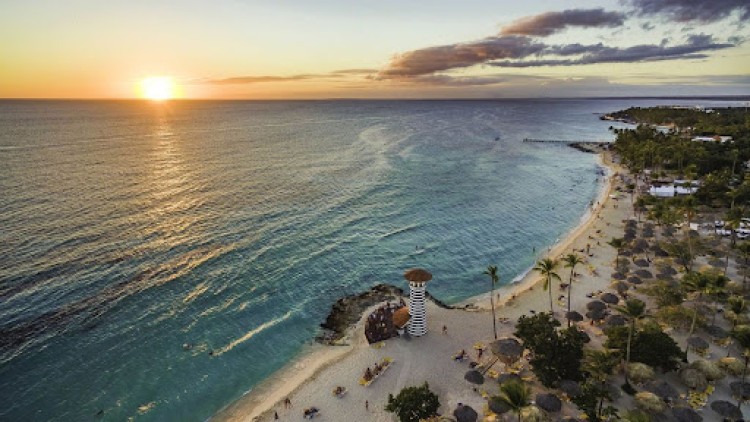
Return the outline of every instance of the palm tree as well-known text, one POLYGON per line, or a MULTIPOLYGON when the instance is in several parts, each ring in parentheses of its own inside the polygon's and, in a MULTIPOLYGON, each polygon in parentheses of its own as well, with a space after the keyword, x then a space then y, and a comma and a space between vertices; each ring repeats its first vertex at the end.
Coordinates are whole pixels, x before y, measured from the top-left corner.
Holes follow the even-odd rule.
POLYGON ((566 312, 567 326, 570 327, 571 323, 569 316, 571 309, 571 299, 574 270, 577 265, 584 262, 582 258, 577 254, 571 253, 562 258, 565 268, 570 268, 570 274, 567 295, 567 314, 566 312))
POLYGON ((629 385, 629 378, 627 368, 630 362, 630 354, 632 338, 635 330, 635 325, 637 320, 643 318, 645 315, 645 303, 638 299, 630 299, 625 302, 625 306, 616 306, 615 309, 630 320, 626 350, 625 373, 625 383, 629 385))
MULTIPOLYGON (((691 238, 691 231, 690 227, 692 220, 695 216, 696 212, 697 202, 695 198, 691 195, 684 198, 682 202, 682 210, 685 216, 687 224, 687 233, 686 231, 689 253, 693 256, 693 252, 691 238)), ((692 270, 692 260, 690 263, 690 267, 692 270)))
POLYGON ((696 273, 687 273, 682 279, 682 288, 688 293, 692 293, 696 296, 694 300, 693 317, 687 338, 686 337, 685 356, 685 361, 687 361, 688 346, 687 341, 693 334, 697 320, 699 303, 702 301, 703 294, 709 292, 710 278, 705 273, 700 272, 696 273))
POLYGON ((521 422, 521 410, 530 404, 531 394, 531 389, 521 381, 517 380, 509 380, 500 385, 500 394, 493 398, 500 401, 518 415, 518 421, 521 422))
MULTIPOLYGON (((744 386, 747 370, 748 364, 750 360, 750 328, 745 328, 740 330, 736 330, 732 335, 737 342, 743 349, 744 365, 741 381, 744 386)), ((742 394, 738 400, 738 407, 740 407, 742 402, 742 394)))
POLYGON ((708 286, 708 293, 712 299, 714 303, 714 311, 712 317, 712 325, 714 324, 717 312, 719 297, 719 295, 725 292, 727 282, 732 281, 724 275, 719 274, 712 277, 711 281, 708 286))
POLYGON ((484 273, 485 274, 490 276, 491 280, 491 292, 490 299, 492 311, 493 328, 494 338, 497 341, 496 318, 495 314, 494 295, 494 290, 495 284, 499 281, 499 277, 497 273, 498 267, 491 264, 484 273))
MULTIPOLYGON (((747 304, 744 298, 740 296, 735 295, 728 297, 728 305, 732 315, 724 314, 728 319, 731 319, 732 325, 731 330, 733 333, 740 319, 740 315, 747 309, 747 304)), ((729 347, 728 350, 727 357, 729 357, 730 353, 729 347)))
POLYGON ((552 279, 561 280, 560 276, 554 271, 558 264, 558 261, 550 258, 544 258, 544 259, 537 261, 537 263, 533 270, 538 272, 545 277, 545 282, 542 289, 549 291, 550 313, 553 314, 552 289, 552 279))
POLYGON ((745 210, 738 208, 736 209, 732 209, 726 214, 724 218, 726 223, 729 227, 731 232, 731 246, 734 247, 736 246, 737 232, 740 229, 742 221, 741 220, 745 210))
POLYGON ((619 264, 619 258, 621 249, 624 247, 625 243, 623 238, 612 238, 612 239, 608 244, 615 248, 617 253, 616 258, 615 265, 616 269, 619 264))
POLYGON ((609 397, 606 387, 606 382, 616 366, 620 359, 619 353, 606 349, 601 350, 589 349, 584 350, 584 357, 581 368, 583 372, 587 373, 592 381, 599 383, 599 388, 596 390, 599 395, 599 400, 597 416, 601 416, 604 399, 609 397))
POLYGON ((742 254, 744 259, 744 265, 745 267, 743 273, 743 282, 742 280, 743 292, 746 287, 746 278, 748 263, 750 259, 750 242, 746 242, 739 243, 738 248, 742 254))

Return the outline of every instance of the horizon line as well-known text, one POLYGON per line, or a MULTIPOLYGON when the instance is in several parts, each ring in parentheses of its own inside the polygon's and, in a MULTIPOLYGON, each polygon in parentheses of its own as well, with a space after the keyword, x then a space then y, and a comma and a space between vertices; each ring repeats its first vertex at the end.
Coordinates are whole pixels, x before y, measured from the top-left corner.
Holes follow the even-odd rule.
POLYGON ((104 98, 100 97, 0 97, 0 101, 133 101, 155 103, 202 101, 254 101, 258 102, 265 101, 492 101, 515 100, 556 100, 587 99, 599 100, 614 99, 708 99, 737 100, 741 101, 750 100, 750 94, 731 95, 717 94, 715 95, 651 95, 645 96, 641 95, 607 96, 548 96, 520 97, 487 97, 483 98, 461 97, 445 97, 441 98, 425 97, 364 98, 358 97, 301 98, 174 98, 156 101, 147 98, 125 97, 108 97, 104 98))

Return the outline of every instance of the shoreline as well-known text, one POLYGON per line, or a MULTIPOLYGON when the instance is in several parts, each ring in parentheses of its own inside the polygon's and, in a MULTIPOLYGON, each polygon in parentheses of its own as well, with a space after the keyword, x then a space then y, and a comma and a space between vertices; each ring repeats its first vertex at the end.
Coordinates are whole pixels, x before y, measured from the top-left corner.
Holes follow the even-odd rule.
MULTIPOLYGON (((209 421, 242 421, 273 420, 273 409, 281 407, 283 400, 315 382, 322 373, 354 354, 371 350, 364 337, 362 327, 366 317, 378 305, 372 305, 362 313, 356 323, 348 328, 345 335, 335 347, 317 344, 303 348, 296 357, 273 374, 211 417, 209 421)), ((588 208, 577 225, 569 230, 558 242, 552 245, 546 253, 540 253, 537 259, 558 256, 575 243, 596 223, 602 210, 611 210, 613 207, 607 207, 614 184, 614 175, 617 169, 611 159, 611 152, 599 149, 596 153, 597 166, 605 169, 604 180, 597 196, 593 202, 598 205, 588 208)), ((494 293, 502 299, 495 304, 496 310, 507 313, 519 312, 518 304, 534 301, 530 294, 543 279, 530 269, 516 277, 521 279, 496 289, 494 293)), ((490 291, 470 297, 453 305, 454 309, 444 311, 471 314, 484 312, 490 309, 490 291)))
MULTIPOLYGON (((538 255, 537 260, 546 257, 555 257, 559 256, 582 236, 584 232, 596 222, 596 217, 606 206, 613 188, 613 177, 617 172, 611 159, 611 152, 600 150, 595 153, 598 165, 605 170, 604 181, 594 201, 597 205, 593 208, 589 207, 581 217, 578 225, 572 228, 558 241, 551 246, 547 252, 538 255)), ((533 272, 533 266, 507 284, 503 285, 495 290, 495 294, 499 296, 499 300, 495 302, 496 307, 505 306, 515 297, 534 288, 536 284, 543 281, 541 277, 533 272)), ((471 297, 456 304, 457 307, 467 306, 479 309, 490 309, 490 292, 485 292, 471 297)))

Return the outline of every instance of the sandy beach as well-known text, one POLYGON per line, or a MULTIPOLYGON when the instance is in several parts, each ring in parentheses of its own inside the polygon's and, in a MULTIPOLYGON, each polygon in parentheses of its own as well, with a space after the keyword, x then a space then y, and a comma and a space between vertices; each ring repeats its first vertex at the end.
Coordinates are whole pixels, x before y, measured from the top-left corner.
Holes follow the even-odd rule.
MULTIPOLYGON (((298 420, 304 409, 313 406, 321 410, 319 420, 334 421, 370 420, 375 421, 391 421, 395 418, 384 410, 389 393, 398 393, 402 388, 427 382, 440 399, 442 414, 451 413, 458 403, 469 404, 482 415, 487 403, 482 396, 483 388, 496 395, 496 384, 486 384, 477 388, 464 380, 463 376, 469 368, 468 363, 454 362, 452 355, 464 348, 475 361, 479 358, 473 347, 477 342, 487 345, 493 338, 489 294, 484 294, 457 305, 457 309, 443 309, 430 302, 428 308, 428 335, 408 340, 401 338, 390 339, 380 348, 368 345, 364 336, 363 323, 368 311, 349 333, 343 346, 316 346, 213 418, 217 421, 273 421, 275 411, 280 420, 298 420), (388 356, 395 361, 391 368, 367 387, 357 384, 364 370, 388 356), (348 392, 343 398, 336 398, 331 391, 337 386, 344 386, 348 392), (287 396, 292 402, 291 408, 282 404, 287 396), (442 326, 447 327, 447 334, 442 333, 442 326)), ((541 256, 558 257, 576 251, 585 258, 585 263, 576 268, 577 277, 573 284, 572 309, 585 314, 585 304, 591 300, 586 294, 607 291, 616 251, 605 242, 623 234, 623 220, 633 217, 629 195, 615 195, 616 175, 623 170, 611 161, 609 153, 605 152, 598 155, 601 164, 608 168, 606 179, 598 199, 586 218, 562 240, 541 256)), ((511 335, 515 321, 525 313, 549 311, 548 292, 542 289, 541 276, 531 271, 519 282, 496 290, 496 311, 498 319, 498 337, 511 335)), ((553 289, 555 315, 562 320, 567 302, 563 297, 566 293, 556 284, 553 289)), ((602 331, 581 322, 581 327, 589 330, 595 342, 602 331)), ((563 283, 568 283, 569 269, 558 267, 563 283)), ((431 283, 450 282, 435 274, 431 283)), ((566 404, 562 413, 576 414, 570 405, 566 404)), ((480 360, 489 364, 491 356, 487 352, 480 360)), ((498 364, 494 369, 502 371, 502 365, 498 364)))

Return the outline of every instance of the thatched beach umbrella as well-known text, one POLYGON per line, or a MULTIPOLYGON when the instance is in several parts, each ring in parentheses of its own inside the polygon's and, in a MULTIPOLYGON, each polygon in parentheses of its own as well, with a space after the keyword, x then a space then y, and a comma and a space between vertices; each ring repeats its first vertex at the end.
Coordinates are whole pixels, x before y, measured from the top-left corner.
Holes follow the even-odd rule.
POLYGON ((646 278, 653 278, 653 274, 649 271, 644 269, 640 269, 636 271, 635 270, 634 274, 639 277, 643 279, 646 278))
POLYGON ((679 398, 679 393, 677 389, 670 384, 665 381, 656 381, 649 383, 646 387, 647 390, 650 391, 658 396, 663 399, 675 399, 679 398))
POLYGON ((689 338, 688 337, 687 343, 690 348, 697 350, 705 350, 709 348, 709 343, 701 337, 693 336, 689 338))
POLYGON ((614 315, 609 315, 605 320, 605 324, 608 326, 623 326, 627 324, 627 320, 621 315, 617 314, 612 314, 614 315))
POLYGON ((660 247, 656 247, 658 248, 654 248, 654 254, 658 257, 668 257, 669 255, 669 253, 660 247))
POLYGON ((654 236, 654 231, 652 230, 647 230, 649 229, 642 231, 642 236, 645 238, 653 238, 654 236))
POLYGON ((730 383, 730 388, 732 392, 733 397, 737 398, 743 401, 747 401, 750 397, 750 383, 746 382, 739 381, 735 381, 730 383))
POLYGON ((635 398, 636 406, 641 409, 647 412, 652 413, 659 413, 665 410, 666 406, 664 402, 657 396, 653 393, 647 391, 643 391, 635 394, 635 398))
POLYGON ((629 364, 627 369, 630 379, 637 384, 641 384, 645 382, 653 379, 655 374, 653 369, 649 366, 645 364, 637 362, 629 364))
POLYGON ((566 313, 566 318, 569 319, 574 322, 578 322, 583 321, 584 317, 579 312, 575 311, 571 311, 566 313))
POLYGON ((489 347, 494 356, 507 365, 510 365, 518 361, 523 354, 524 348, 517 339, 511 337, 507 337, 496 340, 489 344, 489 347))
POLYGON ((419 268, 411 268, 413 269, 406 270, 404 274, 404 278, 408 281, 413 282, 426 282, 432 280, 432 275, 427 271, 423 269, 419 268))
POLYGON ((586 313, 586 317, 592 320, 596 321, 604 319, 607 315, 606 311, 603 309, 599 309, 601 310, 595 310, 589 311, 586 313))
POLYGON ((672 409, 672 413, 675 418, 678 422, 702 422, 703 418, 701 415, 691 408, 687 407, 676 407, 672 409))
POLYGON ((636 246, 635 246, 630 250, 634 253, 632 254, 640 254, 644 253, 647 249, 642 247, 636 246))
POLYGON ((628 282, 634 285, 638 285, 642 284, 642 280, 638 277, 634 275, 632 275, 627 278, 627 282, 628 282))
POLYGON ((618 294, 622 296, 622 295, 630 289, 629 285, 623 282, 616 282, 611 285, 612 288, 616 290, 618 294))
POLYGON ((640 267, 648 267, 650 264, 647 260, 643 259, 638 259, 634 261, 634 264, 640 267))
POLYGON ((624 232, 623 239, 623 240, 627 242, 632 240, 636 238, 636 235, 634 230, 632 231, 627 230, 624 232))
POLYGON ((454 410, 453 414, 457 422, 476 422, 478 415, 476 411, 472 407, 465 405, 459 404, 459 406, 454 410))
POLYGON ((580 386, 577 382, 570 380, 561 380, 558 385, 558 389, 565 393, 569 397, 575 397, 581 394, 582 391, 580 386))
POLYGON ((498 414, 502 414, 506 413, 511 410, 509 406, 504 402, 493 395, 488 401, 488 406, 490 410, 494 413, 498 414))
POLYGON ((605 293, 600 296, 600 300, 608 304, 616 304, 619 302, 619 298, 615 295, 611 293, 607 292, 608 293, 605 293))
POLYGON ((690 368, 684 368, 679 371, 679 375, 680 379, 688 388, 701 390, 705 389, 708 384, 708 382, 704 374, 696 369, 690 368))
POLYGON ((599 310, 603 310, 607 307, 605 303, 599 300, 593 300, 595 301, 590 301, 586 306, 587 310, 592 311, 599 310))
POLYGON ((618 280, 624 280, 626 277, 626 275, 622 273, 618 272, 614 272, 611 276, 613 279, 618 280))
POLYGON ((733 357, 724 357, 719 360, 717 364, 725 372, 730 375, 737 376, 742 374, 744 367, 744 363, 737 358, 733 357))
POLYGON ((709 261, 708 259, 708 264, 716 268, 723 268, 725 265, 725 261, 720 259, 710 259, 709 261))
POLYGON ((660 267, 659 270, 660 273, 668 275, 675 275, 678 273, 676 269, 670 266, 666 265, 660 267))
POLYGON ((407 307, 401 307, 394 312, 392 316, 393 325, 400 329, 407 325, 411 317, 407 307))
POLYGON ((649 242, 644 239, 638 239, 634 242, 634 246, 639 248, 646 249, 650 247, 649 242))
POLYGON ((710 408, 724 418, 728 418, 734 420, 738 420, 743 418, 742 412, 740 410, 737 406, 727 401, 722 400, 718 400, 711 403, 710 408))
POLYGON ((464 377, 465 380, 473 384, 475 384, 480 385, 484 383, 484 377, 482 373, 476 370, 471 370, 467 371, 464 377))
POLYGON ((673 276, 668 274, 667 274, 660 273, 655 276, 658 280, 666 282, 669 287, 679 287, 679 283, 675 280, 673 276))
POLYGON ((558 397, 553 394, 538 394, 535 399, 535 402, 538 407, 547 412, 552 413, 559 412, 562 408, 562 401, 558 397))
POLYGON ((711 325, 706 328, 706 332, 713 337, 720 340, 729 337, 729 333, 724 329, 721 327, 715 325, 711 325))

